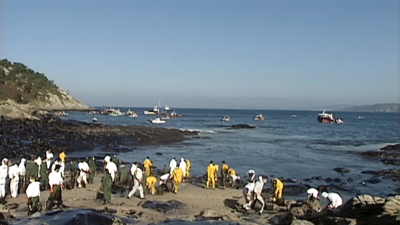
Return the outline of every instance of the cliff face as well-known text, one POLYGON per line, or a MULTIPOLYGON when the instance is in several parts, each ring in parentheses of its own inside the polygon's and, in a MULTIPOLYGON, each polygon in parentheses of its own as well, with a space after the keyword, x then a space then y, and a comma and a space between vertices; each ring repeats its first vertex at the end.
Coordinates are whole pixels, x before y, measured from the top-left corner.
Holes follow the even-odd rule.
POLYGON ((34 71, 21 63, 12 63, 5 59, 0 61, 0 116, 11 118, 26 118, 33 119, 37 117, 32 116, 32 113, 37 112, 58 110, 62 110, 66 111, 71 110, 90 110, 91 108, 76 99, 65 91, 59 88, 52 80, 48 80, 45 75, 34 71))

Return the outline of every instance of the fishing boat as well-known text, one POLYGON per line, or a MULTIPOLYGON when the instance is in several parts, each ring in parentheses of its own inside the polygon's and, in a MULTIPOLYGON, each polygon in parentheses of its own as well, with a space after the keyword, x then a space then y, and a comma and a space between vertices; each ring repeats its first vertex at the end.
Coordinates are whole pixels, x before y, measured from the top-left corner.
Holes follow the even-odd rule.
POLYGON ((148 120, 148 122, 155 124, 162 124, 166 122, 166 121, 161 119, 161 118, 158 117, 153 119, 148 120))
POLYGON ((144 111, 144 115, 158 115, 160 114, 160 110, 158 106, 154 106, 152 110, 148 110, 144 111))
POLYGON ((115 109, 111 111, 110 111, 108 115, 113 116, 124 116, 124 115, 123 111, 122 113, 120 109, 115 109))
POLYGON ((228 115, 224 115, 221 119, 221 121, 225 122, 229 122, 230 121, 230 117, 228 115))
POLYGON ((260 113, 258 114, 252 119, 257 120, 265 120, 265 117, 260 113))
POLYGON ((332 113, 328 113, 328 112, 323 111, 319 114, 318 115, 317 120, 322 123, 340 124, 343 124, 343 120, 339 118, 335 118, 333 114, 332 113))
POLYGON ((332 113, 328 113, 328 112, 323 111, 319 114, 318 115, 317 120, 322 123, 334 123, 335 121, 335 119, 332 113))
POLYGON ((125 113, 130 117, 138 117, 137 113, 133 111, 131 111, 130 109, 125 113))

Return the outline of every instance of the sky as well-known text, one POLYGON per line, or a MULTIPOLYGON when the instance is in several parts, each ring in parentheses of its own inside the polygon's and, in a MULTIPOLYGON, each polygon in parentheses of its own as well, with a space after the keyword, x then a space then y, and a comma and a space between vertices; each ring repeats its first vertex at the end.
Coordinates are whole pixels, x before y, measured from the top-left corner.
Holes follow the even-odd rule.
POLYGON ((308 0, 194 0, 136 0, 1 0, 0 5, 0 58, 22 63, 37 72, 44 73, 48 78, 79 100, 91 106, 146 107, 151 108, 155 105, 166 105, 175 108, 287 109, 316 109, 322 107, 367 105, 399 102, 399 0, 378 1, 342 0, 338 1, 308 0))

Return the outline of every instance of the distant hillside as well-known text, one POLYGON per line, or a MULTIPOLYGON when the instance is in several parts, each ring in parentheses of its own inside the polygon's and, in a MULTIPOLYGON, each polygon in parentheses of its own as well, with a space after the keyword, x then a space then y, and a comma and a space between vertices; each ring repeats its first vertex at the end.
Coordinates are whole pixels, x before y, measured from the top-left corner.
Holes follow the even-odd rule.
POLYGON ((15 108, 18 108, 19 110, 29 114, 29 111, 40 110, 87 110, 91 108, 77 100, 66 92, 58 87, 53 81, 48 79, 44 74, 36 72, 21 63, 11 63, 6 59, 2 59, 0 62, 0 94, 1 116, 5 116, 8 117, 7 113, 14 117, 15 117, 15 108))
POLYGON ((359 106, 355 106, 341 109, 338 111, 344 111, 363 112, 382 112, 399 113, 400 111, 400 104, 396 103, 386 103, 384 104, 367 105, 359 106))

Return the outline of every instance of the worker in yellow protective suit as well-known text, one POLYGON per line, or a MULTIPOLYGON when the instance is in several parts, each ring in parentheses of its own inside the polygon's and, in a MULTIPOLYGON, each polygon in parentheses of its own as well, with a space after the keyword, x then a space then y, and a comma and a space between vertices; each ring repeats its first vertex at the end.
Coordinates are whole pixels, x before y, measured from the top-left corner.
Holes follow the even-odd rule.
POLYGON ((212 183, 212 186, 215 190, 215 183, 216 179, 215 177, 217 172, 216 171, 216 167, 214 165, 213 161, 210 161, 210 163, 207 167, 207 177, 206 188, 209 188, 210 182, 212 183))
POLYGON ((153 165, 152 161, 151 161, 148 156, 144 161, 143 163, 146 177, 150 176, 151 172, 151 169, 153 165))
POLYGON ((214 167, 214 171, 215 175, 214 173, 215 182, 217 185, 218 177, 219 165, 214 163, 213 162, 214 167))
POLYGON ((221 179, 223 187, 225 187, 225 184, 228 179, 228 174, 229 166, 224 162, 226 161, 222 161, 221 170, 221 179))
POLYGON ((173 171, 171 175, 171 179, 173 180, 173 193, 178 193, 180 184, 184 181, 183 180, 184 172, 183 171, 178 165, 173 171))
POLYGON ((185 162, 186 160, 186 178, 189 178, 190 176, 190 170, 191 164, 190 160, 186 158, 185 162))
POLYGON ((235 175, 236 176, 237 175, 235 170, 233 168, 229 168, 227 172, 227 176, 230 177, 228 176, 235 175))
POLYGON ((274 189, 274 197, 277 199, 275 200, 282 198, 283 194, 283 190, 284 186, 281 180, 277 178, 276 178, 272 180, 272 184, 274 189))
POLYGON ((157 182, 157 178, 155 176, 151 175, 147 177, 146 180, 146 186, 152 195, 155 195, 156 193, 155 185, 157 182))
POLYGON ((63 162, 67 161, 66 160, 66 156, 67 158, 65 151, 61 151, 63 152, 59 153, 59 157, 62 161, 63 162))

